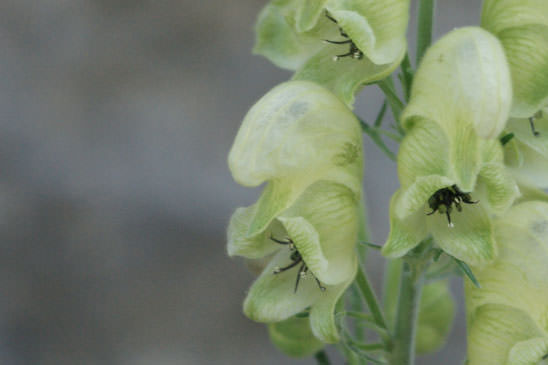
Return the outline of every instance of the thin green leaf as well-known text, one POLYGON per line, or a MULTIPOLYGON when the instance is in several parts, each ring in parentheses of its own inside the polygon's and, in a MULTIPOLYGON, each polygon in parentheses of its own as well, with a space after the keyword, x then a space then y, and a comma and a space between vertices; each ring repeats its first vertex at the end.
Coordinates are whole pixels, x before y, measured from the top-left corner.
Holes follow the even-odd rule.
POLYGON ((472 282, 477 288, 481 288, 480 284, 477 280, 469 266, 466 263, 455 258, 453 258, 461 270, 472 282))
POLYGON ((382 105, 380 110, 375 120, 374 126, 376 127, 380 127, 384 118, 386 110, 387 110, 387 104, 386 100, 385 100, 382 105))
POLYGON ((382 249, 382 245, 377 244, 369 242, 361 241, 359 241, 360 244, 365 245, 372 248, 379 250, 382 249))
MULTIPOLYGON (((378 82, 377 84, 381 89, 385 95, 387 99, 389 105, 392 111, 394 118, 396 121, 399 129, 399 124, 401 112, 404 108, 404 104, 398 96, 393 83, 391 76, 390 76, 378 82)), ((404 130, 401 130, 402 135, 404 130)))

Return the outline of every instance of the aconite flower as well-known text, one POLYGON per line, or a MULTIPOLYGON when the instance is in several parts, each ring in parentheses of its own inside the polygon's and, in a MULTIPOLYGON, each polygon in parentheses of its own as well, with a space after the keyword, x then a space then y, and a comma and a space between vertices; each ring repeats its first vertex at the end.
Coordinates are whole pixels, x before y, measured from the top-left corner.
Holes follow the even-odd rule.
POLYGON ((511 208, 505 216, 497 220, 495 226, 496 238, 499 248, 499 256, 493 264, 482 268, 474 268, 474 272, 481 285, 481 289, 465 283, 468 329, 468 365, 505 365, 541 364, 543 359, 548 359, 548 203, 532 201, 518 204, 511 208))
POLYGON ((481 26, 493 33, 502 42, 511 71, 514 93, 511 115, 517 118, 529 118, 542 108, 548 105, 548 1, 544 0, 485 0, 483 4, 481 26))
POLYGON ((246 115, 229 155, 229 166, 235 180, 244 186, 256 186, 266 183, 260 198, 254 205, 235 210, 228 228, 228 253, 252 259, 267 257, 268 263, 250 289, 244 303, 244 313, 253 320, 268 323, 283 321, 310 307, 310 324, 313 334, 323 342, 337 342, 338 336, 333 313, 336 302, 353 279, 357 269, 356 245, 358 225, 358 204, 361 195, 362 177, 362 143, 360 126, 353 114, 338 98, 322 87, 310 82, 292 81, 277 86, 257 102, 246 115))
POLYGON ((297 0, 271 0, 260 13, 256 27, 256 39, 254 52, 263 55, 280 67, 298 71, 293 79, 314 81, 330 89, 350 107, 353 103, 355 94, 361 86, 381 79, 389 75, 401 62, 407 47, 406 32, 409 15, 409 0, 319 0, 315 1, 297 0))
POLYGON ((534 124, 537 135, 532 133, 527 119, 522 119, 514 118, 509 121, 506 128, 507 132, 513 134, 513 138, 505 146, 505 157, 508 168, 518 181, 525 185, 544 189, 548 188, 548 108, 546 108, 536 114, 534 124))
POLYGON ((400 147, 398 158, 398 174, 401 188, 392 197, 390 208, 391 231, 382 252, 389 257, 401 257, 430 235, 445 252, 467 263, 477 265, 493 260, 496 254, 490 214, 502 214, 512 203, 518 192, 517 185, 505 170, 501 144, 496 138, 504 127, 511 102, 511 84, 508 68, 501 45, 495 37, 477 26, 454 30, 435 43, 426 53, 414 79, 410 102, 402 114, 402 124, 407 133, 400 147))

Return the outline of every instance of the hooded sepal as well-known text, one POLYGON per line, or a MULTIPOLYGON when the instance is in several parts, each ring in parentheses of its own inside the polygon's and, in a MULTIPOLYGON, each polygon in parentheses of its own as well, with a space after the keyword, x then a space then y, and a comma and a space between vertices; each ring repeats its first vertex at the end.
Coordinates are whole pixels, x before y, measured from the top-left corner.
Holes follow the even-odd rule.
MULTIPOLYGON (((403 128, 411 128, 415 117, 433 121, 443 128, 447 135, 462 138, 466 138, 470 130, 475 130, 478 136, 485 138, 496 138, 503 128, 508 118, 512 97, 512 87, 509 69, 503 49, 497 38, 479 27, 467 27, 454 30, 435 42, 425 54, 414 78, 410 102, 402 116, 403 128)), ((458 148, 458 145, 451 145, 451 148, 458 148)))
POLYGON ((493 33, 501 41, 510 67, 514 91, 514 98, 511 113, 512 117, 524 118, 529 117, 548 104, 548 3, 544 0, 486 0, 483 4, 481 23, 482 27, 493 33))
POLYGON ((359 124, 353 113, 328 90, 314 83, 302 81, 290 81, 277 86, 260 99, 250 110, 244 119, 228 157, 229 166, 235 180, 244 186, 257 186, 266 181, 271 181, 272 198, 267 198, 266 205, 275 204, 281 208, 290 204, 311 183, 322 178, 338 182, 359 193, 361 189, 362 162, 361 131, 359 124), (280 195, 286 203, 275 203, 280 195))

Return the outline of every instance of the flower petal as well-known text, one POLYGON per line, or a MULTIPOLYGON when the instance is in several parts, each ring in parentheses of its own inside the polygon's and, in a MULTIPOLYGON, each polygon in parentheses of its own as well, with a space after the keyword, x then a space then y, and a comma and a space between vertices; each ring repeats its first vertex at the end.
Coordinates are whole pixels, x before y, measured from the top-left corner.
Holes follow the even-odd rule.
POLYGON ((548 337, 539 337, 519 342, 513 346, 509 353, 508 362, 506 362, 510 365, 520 365, 539 364, 548 352, 548 337))
POLYGON ((287 183, 295 186, 290 189, 297 195, 311 183, 321 177, 345 184, 357 192, 361 191, 362 159, 362 140, 360 126, 352 112, 336 97, 323 87, 310 82, 292 81, 277 86, 260 99, 250 110, 244 119, 228 157, 229 166, 235 180, 244 186, 256 186, 268 180, 278 179, 291 180, 287 183))
POLYGON ((268 323, 282 321, 302 311, 319 300, 320 296, 325 296, 327 292, 331 291, 332 287, 327 286, 325 292, 321 291, 314 279, 311 275, 300 279, 297 291, 295 292, 296 281, 299 270, 299 266, 274 275, 274 269, 285 267, 292 263, 290 250, 281 250, 274 257, 270 263, 263 272, 252 285, 244 302, 244 312, 246 316, 255 321, 268 323))
POLYGON ((409 128, 413 116, 421 116, 437 123, 445 130, 446 134, 455 140, 453 148, 458 147, 459 140, 466 136, 469 129, 475 129, 478 135, 485 138, 496 138, 503 128, 508 118, 512 97, 512 87, 510 73, 503 48, 497 38, 479 27, 467 27, 454 30, 440 39, 430 47, 423 58, 415 76, 412 89, 410 103, 402 115, 403 126, 409 128))
POLYGON ((447 138, 442 129, 436 123, 426 120, 417 120, 412 128, 407 134, 401 143, 398 155, 398 175, 402 187, 407 188, 416 182, 418 177, 433 175, 434 176, 448 176, 449 155, 447 138))
POLYGON ((480 204, 464 204, 462 212, 455 211, 450 215, 454 226, 449 226, 445 215, 435 214, 427 217, 427 224, 428 228, 436 242, 444 251, 457 258, 471 265, 483 265, 491 261, 495 258, 497 253, 493 229, 490 218, 485 209, 480 204))
POLYGON ((507 214, 496 222, 495 230, 499 251, 499 256, 494 264, 483 269, 475 268, 474 273, 482 285, 482 289, 466 286, 467 299, 471 307, 476 307, 486 303, 500 303, 518 308, 530 315, 532 319, 548 332, 548 268, 547 264, 548 260, 548 203, 538 202, 525 202, 512 207, 507 214))
MULTIPOLYGON (((525 349, 522 342, 544 336, 540 330, 525 312, 508 306, 497 304, 485 304, 477 309, 469 326, 468 337, 468 365, 499 365, 503 364, 514 365, 523 363, 509 361, 532 356, 538 349, 538 340, 534 340, 535 347, 525 349), (514 349, 515 344, 519 345, 514 349)), ((527 364, 533 364, 537 362, 528 362, 527 364)), ((544 355, 538 356, 537 361, 544 355)), ((546 342, 546 338, 540 341, 546 342)))
POLYGON ((514 88, 514 100, 511 115, 515 117, 529 117, 548 103, 548 2, 541 0, 486 0, 483 5, 481 26, 490 31, 498 37, 502 43, 510 66, 514 88))
MULTIPOLYGON (((309 57, 324 46, 316 33, 312 31, 318 20, 317 7, 298 5, 303 1, 287 0, 279 0, 268 3, 259 14, 256 25, 256 38, 253 53, 262 55, 279 67, 287 69, 294 70, 301 66, 309 57)), ((318 6, 323 5, 326 0, 316 0, 318 6)))
POLYGON ((324 347, 324 343, 320 341, 313 335, 308 318, 299 318, 293 317, 284 321, 273 323, 268 325, 268 330, 271 340, 277 348, 286 354, 293 357, 305 357, 310 356, 324 347))
POLYGON ((315 82, 327 88, 340 98, 349 108, 352 108, 355 100, 355 95, 367 84, 383 79, 392 73, 399 65, 405 53, 405 48, 394 62, 388 64, 376 65, 364 56, 362 60, 357 60, 351 57, 344 57, 334 62, 333 57, 338 54, 345 54, 348 50, 339 46, 331 45, 331 47, 325 47, 320 51, 309 59, 293 76, 293 80, 306 80, 315 82))
POLYGON ((393 196, 390 203, 390 231, 389 236, 382 249, 382 254, 387 257, 394 258, 400 257, 404 255, 410 250, 417 246, 427 235, 426 229, 426 225, 424 221, 425 217, 424 213, 419 211, 402 220, 398 216, 396 210, 401 194, 401 190, 398 190, 393 196))
POLYGON ((278 218, 285 228, 312 273, 322 282, 329 285, 339 284, 354 275, 354 268, 356 260, 355 246, 357 241, 358 223, 357 213, 358 205, 358 197, 351 190, 340 184, 324 181, 319 181, 306 190, 295 204, 278 218))
POLYGON ((256 212, 256 205, 244 208, 237 208, 231 217, 227 232, 227 249, 229 256, 242 256, 251 259, 261 258, 274 252, 280 248, 269 239, 270 233, 265 231, 249 238, 248 234, 250 224, 256 212))
POLYGON ((337 302, 347 288, 352 282, 357 271, 357 262, 356 260, 352 266, 353 274, 348 281, 345 282, 336 286, 328 287, 317 302, 312 306, 310 314, 310 323, 312 331, 317 338, 326 343, 335 343, 340 340, 334 316, 335 307, 337 302))
POLYGON ((499 141, 495 140, 487 140, 483 142, 483 158, 484 162, 481 168, 479 175, 478 184, 484 187, 486 199, 490 211, 498 215, 502 215, 512 204, 519 195, 519 189, 515 181, 511 176, 504 165, 503 160, 503 152, 499 141))

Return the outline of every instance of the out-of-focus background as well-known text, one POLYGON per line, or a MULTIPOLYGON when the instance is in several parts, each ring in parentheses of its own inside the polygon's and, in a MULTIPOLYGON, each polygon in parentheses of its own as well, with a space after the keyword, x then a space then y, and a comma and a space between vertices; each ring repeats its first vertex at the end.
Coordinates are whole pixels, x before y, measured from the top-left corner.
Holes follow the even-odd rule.
MULTIPOLYGON (((276 351, 269 343, 265 328, 244 318, 240 306, 252 278, 240 260, 229 259, 225 252, 225 227, 234 208, 250 204, 258 197, 259 189, 242 188, 232 181, 225 159, 246 110, 269 89, 291 76, 260 57, 251 55, 254 19, 267 0, 212 1, 166 0, 0 0, 0 364, 313 364, 312 360, 290 360, 276 351)), ((388 198, 398 186, 394 165, 365 138, 366 166, 365 186, 374 241, 382 244, 388 232, 388 198)), ((436 37, 457 26, 478 24, 480 1, 438 0, 436 37)), ((461 305, 449 344, 442 352, 419 359, 419 364, 463 364, 465 347, 461 284, 457 278, 452 284, 461 305)), ((372 119, 383 100, 376 87, 370 87, 358 97, 357 114, 372 119)), ((383 260, 376 253, 369 258, 368 270, 379 284, 383 260)), ((412 20, 409 36, 413 39, 415 24, 412 20)), ((342 363, 331 350, 335 363, 342 363)))

